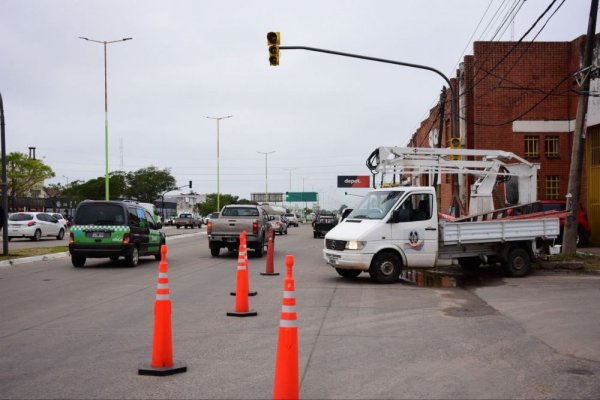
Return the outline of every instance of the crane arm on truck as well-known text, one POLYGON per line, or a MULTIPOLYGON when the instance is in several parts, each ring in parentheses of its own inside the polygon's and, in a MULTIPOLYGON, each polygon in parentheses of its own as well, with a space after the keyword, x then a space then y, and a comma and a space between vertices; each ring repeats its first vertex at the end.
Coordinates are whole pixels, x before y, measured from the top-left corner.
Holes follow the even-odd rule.
POLYGON ((509 183, 514 188, 505 190, 512 193, 509 203, 518 204, 530 203, 536 201, 537 173, 539 166, 524 159, 511 152, 495 150, 486 150, 443 148, 389 147, 383 146, 373 151, 367 160, 367 166, 373 175, 382 173, 382 183, 388 174, 403 176, 401 181, 404 186, 419 186, 419 176, 424 175, 430 176, 430 182, 435 181, 440 182, 441 174, 468 174, 477 177, 470 191, 469 214, 488 212, 494 209, 492 194, 494 188, 499 182, 509 183))

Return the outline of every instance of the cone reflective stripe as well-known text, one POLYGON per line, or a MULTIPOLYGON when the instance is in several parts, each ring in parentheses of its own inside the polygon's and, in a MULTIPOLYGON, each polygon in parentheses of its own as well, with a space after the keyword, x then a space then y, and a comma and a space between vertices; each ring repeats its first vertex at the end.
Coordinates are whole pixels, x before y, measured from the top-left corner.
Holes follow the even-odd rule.
POLYGON ((298 347, 298 332, 294 280, 292 272, 294 261, 293 256, 289 255, 286 258, 287 273, 284 283, 284 288, 280 318, 275 370, 273 395, 273 399, 299 399, 299 370, 298 347))
POLYGON ((245 316, 255 316, 258 314, 254 311, 249 309, 248 292, 248 281, 247 260, 247 256, 245 234, 245 230, 240 237, 240 243, 238 255, 236 278, 236 290, 233 294, 235 295, 235 308, 234 312, 227 312, 227 316, 236 316, 240 317, 245 316))
POLYGON ((166 258, 167 250, 166 245, 161 245, 161 261, 159 265, 159 270, 156 293, 156 298, 154 308, 154 329, 152 349, 152 355, 150 364, 142 364, 138 370, 139 375, 155 375, 164 376, 187 371, 187 367, 183 362, 173 362, 171 322, 171 306, 170 293, 168 283, 168 266, 166 258))
POLYGON ((267 253, 266 269, 265 273, 261 272, 261 275, 266 275, 275 276, 280 274, 275 272, 274 271, 274 247, 273 234, 273 230, 271 227, 269 230, 268 248, 267 253))
MULTIPOLYGON (((245 283, 247 291, 247 296, 254 296, 258 293, 255 291, 251 291, 249 284, 249 266, 247 248, 246 233, 245 229, 240 236, 240 244, 238 254, 238 265, 237 269, 240 270, 239 258, 243 256, 245 267, 245 274, 243 279, 245 279, 245 283)), ((237 290, 229 293, 232 296, 236 296, 237 290)))

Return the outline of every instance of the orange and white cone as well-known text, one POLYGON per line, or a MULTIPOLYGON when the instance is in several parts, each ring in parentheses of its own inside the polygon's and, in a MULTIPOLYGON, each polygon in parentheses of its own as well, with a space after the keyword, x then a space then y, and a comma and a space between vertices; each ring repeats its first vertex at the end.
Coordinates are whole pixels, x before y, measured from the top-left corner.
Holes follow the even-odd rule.
POLYGON ((248 292, 248 274, 247 265, 245 240, 241 240, 238 254, 238 258, 236 280, 237 282, 235 296, 236 299, 235 304, 235 310, 232 312, 227 312, 227 316, 235 316, 239 317, 256 316, 257 312, 249 309, 248 292))
POLYGON ((286 258, 287 273, 284 283, 284 288, 280 318, 279 331, 276 359, 273 395, 273 399, 299 399, 299 369, 298 346, 298 332, 294 280, 292 272, 294 261, 294 257, 289 254, 286 258))
MULTIPOLYGON (((257 291, 251 291, 250 289, 249 278, 249 262, 248 258, 247 245, 246 232, 244 229, 240 235, 240 250, 242 246, 242 243, 245 249, 244 254, 244 260, 246 267, 246 272, 245 276, 246 282, 246 287, 248 288, 248 292, 247 295, 249 296, 253 296, 257 295, 257 291)), ((230 292, 231 297, 232 296, 236 296, 236 291, 230 292)))
POLYGON ((154 311, 154 329, 152 351, 151 363, 142 363, 137 371, 141 375, 164 376, 188 371, 185 362, 173 362, 172 338, 171 323, 171 307, 170 292, 168 286, 168 264, 166 259, 167 251, 167 245, 161 245, 161 261, 159 265, 159 270, 154 311))
POLYGON ((269 231, 268 248, 267 252, 266 271, 259 274, 269 276, 275 276, 280 274, 275 272, 274 271, 274 250, 273 231, 272 227, 269 231))

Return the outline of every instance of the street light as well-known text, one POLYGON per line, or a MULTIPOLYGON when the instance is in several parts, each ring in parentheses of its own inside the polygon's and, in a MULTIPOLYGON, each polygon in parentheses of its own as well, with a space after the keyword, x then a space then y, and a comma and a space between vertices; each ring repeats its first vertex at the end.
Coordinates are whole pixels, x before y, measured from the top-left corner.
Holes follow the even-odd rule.
POLYGON ((219 162, 220 164, 219 157, 220 159, 219 140, 219 124, 220 120, 230 118, 234 116, 232 115, 227 115, 229 116, 221 117, 212 117, 206 116, 206 118, 216 120, 217 122, 217 210, 215 211, 219 212, 220 210, 220 167, 219 162))
POLYGON ((117 40, 109 41, 101 41, 87 38, 83 37, 79 37, 80 39, 92 42, 103 44, 104 48, 104 89, 105 94, 104 98, 105 108, 105 198, 108 202, 110 196, 109 195, 109 176, 108 153, 108 125, 107 86, 107 44, 122 42, 128 40, 132 40, 132 38, 125 38, 117 40))
POLYGON ((268 188, 267 184, 268 184, 267 165, 268 154, 274 153, 276 151, 262 152, 259 151, 258 153, 266 155, 265 156, 265 202, 269 203, 268 202, 268 188))

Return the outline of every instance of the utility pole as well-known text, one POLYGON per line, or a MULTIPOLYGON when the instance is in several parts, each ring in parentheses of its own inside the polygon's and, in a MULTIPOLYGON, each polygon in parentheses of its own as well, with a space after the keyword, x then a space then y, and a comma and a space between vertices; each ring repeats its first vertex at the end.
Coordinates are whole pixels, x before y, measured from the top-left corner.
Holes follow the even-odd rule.
POLYGON ((598 9, 598 0, 592 0, 591 4, 585 48, 584 50, 582 70, 583 74, 583 81, 581 85, 578 103, 572 149, 567 197, 567 208, 569 211, 564 227, 562 249, 562 254, 575 254, 577 245, 579 204, 582 168, 587 126, 586 125, 589 91, 592 59, 595 40, 595 28, 598 9))

